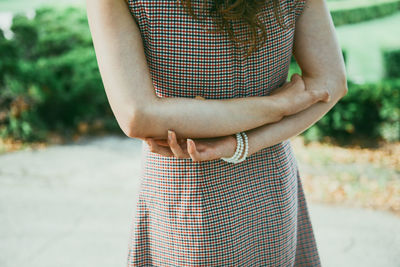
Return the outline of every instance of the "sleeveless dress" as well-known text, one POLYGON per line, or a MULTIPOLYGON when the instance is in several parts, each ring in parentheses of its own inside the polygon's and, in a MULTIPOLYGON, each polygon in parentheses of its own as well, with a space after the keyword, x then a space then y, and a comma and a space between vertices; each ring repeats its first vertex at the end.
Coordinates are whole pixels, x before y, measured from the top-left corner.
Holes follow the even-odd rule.
MULTIPOLYGON (((142 153, 141 186, 135 213, 131 226, 127 254, 127 266, 252 266, 321 266, 320 259, 296 161, 289 139, 280 143, 260 150, 236 165, 219 159, 199 162, 194 162, 190 159, 179 159, 150 152, 146 143, 142 141, 142 153)), ((227 33, 210 33, 216 26, 211 17, 204 16, 205 20, 197 20, 188 15, 177 0, 128 0, 129 10, 139 27, 143 41, 146 57, 156 93, 160 97, 189 97, 201 96, 207 99, 225 99, 268 95, 287 80, 295 28, 282 29, 275 18, 272 5, 265 5, 259 18, 266 26, 268 38, 264 45, 248 58, 244 58, 248 45, 234 46, 227 33)), ((280 0, 284 24, 294 23, 302 12, 306 0, 280 0)), ((246 25, 239 22, 232 24, 239 39, 250 34, 246 25)), ((200 16, 198 10, 206 3, 211 4, 213 0, 192 0, 193 10, 200 16)))

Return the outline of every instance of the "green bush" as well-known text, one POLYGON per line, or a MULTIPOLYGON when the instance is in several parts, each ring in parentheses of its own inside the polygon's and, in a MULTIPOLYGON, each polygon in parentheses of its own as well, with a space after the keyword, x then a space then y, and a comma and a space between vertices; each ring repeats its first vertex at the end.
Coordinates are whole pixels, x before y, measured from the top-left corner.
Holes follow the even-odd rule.
POLYGON ((384 63, 385 75, 386 78, 400 78, 400 50, 399 48, 393 49, 384 48, 382 51, 384 63))
POLYGON ((359 141, 365 141, 375 143, 380 140, 391 141, 400 141, 400 79, 393 79, 391 80, 384 80, 378 83, 361 84, 355 84, 349 81, 348 84, 348 93, 320 120, 310 128, 302 133, 307 141, 322 141, 327 140, 335 142, 342 145, 359 141))
MULTIPOLYGON (((73 133, 81 122, 91 123, 100 119, 108 130, 120 131, 107 100, 99 72, 87 21, 85 11, 79 8, 71 7, 64 9, 49 7, 38 8, 35 18, 31 19, 19 14, 13 18, 12 26, 13 36, 9 41, 0 30, 0 137, 10 137, 27 141, 44 140, 49 132, 73 133)), ((375 84, 360 85, 349 82, 349 92, 315 125, 303 133, 307 140, 323 140, 329 137, 332 141, 345 143, 350 140, 365 138, 375 141, 381 139, 398 142, 400 133, 400 79, 396 78, 375 84)), ((290 72, 301 72, 293 57, 290 72)), ((393 52, 391 54, 389 62, 396 62, 393 52)), ((344 59, 347 55, 343 50, 344 59)))
POLYGON ((354 6, 350 0, 349 5, 345 2, 339 1, 335 3, 330 4, 330 12, 335 26, 357 23, 374 19, 390 15, 395 13, 399 11, 400 5, 400 0, 391 0, 387 1, 383 1, 371 2, 366 4, 360 5, 356 2, 355 2, 354 6), (346 4, 348 5, 346 8, 346 4))
MULTIPOLYGON (((109 106, 99 72, 87 21, 84 9, 72 7, 62 9, 49 6, 45 6, 36 10, 36 15, 33 19, 29 19, 24 15, 18 14, 14 16, 11 28, 13 35, 11 40, 5 39, 2 33, 0 37, 0 74, 0 136, 5 137, 10 136, 14 138, 28 141, 40 139, 45 139, 48 131, 65 132, 73 132, 80 122, 92 122, 96 119, 107 119, 112 118, 112 112, 109 106)), ((112 128, 118 129, 116 122, 112 128)))

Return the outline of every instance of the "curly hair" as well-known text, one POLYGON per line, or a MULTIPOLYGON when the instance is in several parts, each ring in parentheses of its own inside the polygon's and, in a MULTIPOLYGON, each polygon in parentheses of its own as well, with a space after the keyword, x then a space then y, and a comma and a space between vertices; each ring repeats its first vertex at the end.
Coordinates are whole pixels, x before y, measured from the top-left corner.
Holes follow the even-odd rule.
MULTIPOLYGON (((209 15, 211 15, 217 26, 217 31, 221 32, 224 31, 228 32, 229 37, 235 44, 242 43, 246 45, 252 42, 252 44, 246 55, 247 58, 250 54, 259 49, 266 40, 267 35, 265 26, 258 17, 259 11, 267 4, 273 3, 274 15, 279 25, 286 30, 289 26, 284 26, 278 14, 282 12, 279 4, 279 0, 214 0, 212 6, 207 10, 209 15), (233 21, 244 21, 251 32, 251 37, 249 41, 246 37, 244 41, 239 39, 235 36, 232 24, 233 21), (261 29, 261 33, 262 39, 260 39, 260 35, 256 33, 258 28, 261 29)), ((193 12, 191 0, 183 0, 182 6, 193 18, 198 19, 200 18, 193 12)), ((205 0, 206 4, 207 0, 205 0)))

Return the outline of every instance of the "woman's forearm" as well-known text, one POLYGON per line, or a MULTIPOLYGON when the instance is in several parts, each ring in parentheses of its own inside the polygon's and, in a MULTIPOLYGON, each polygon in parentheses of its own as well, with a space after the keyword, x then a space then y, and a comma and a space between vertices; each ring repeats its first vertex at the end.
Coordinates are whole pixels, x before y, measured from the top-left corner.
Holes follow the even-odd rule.
POLYGON ((161 138, 166 138, 168 129, 174 130, 177 134, 177 138, 204 138, 224 136, 251 129, 270 123, 278 121, 287 114, 293 114, 309 106, 317 99, 307 91, 294 89, 285 92, 293 92, 281 95, 257 96, 235 99, 213 99, 201 100, 180 97, 176 98, 165 97, 161 98, 156 95, 154 86, 144 49, 141 31, 124 0, 86 0, 86 6, 89 25, 101 76, 109 103, 119 125, 126 135, 135 138, 151 137, 156 139, 161 138))
POLYGON ((292 76, 290 82, 285 84, 278 88, 271 94, 267 96, 254 96, 242 98, 224 99, 208 99, 202 100, 191 98, 177 98, 171 97, 157 98, 149 104, 144 105, 136 114, 131 127, 138 129, 131 132, 135 132, 134 137, 143 139, 147 137, 158 139, 166 138, 168 128, 176 132, 178 139, 183 138, 209 138, 232 135, 238 132, 254 129, 263 125, 279 121, 284 117, 298 112, 307 108, 317 101, 329 101, 329 91, 326 87, 312 88, 316 90, 308 90, 303 79, 297 74, 292 76))
POLYGON ((314 0, 307 0, 304 9, 298 18, 295 25, 295 32, 293 48, 293 53, 302 73, 306 88, 313 90, 318 88, 325 87, 331 92, 331 101, 326 103, 320 102, 314 104, 308 108, 296 114, 285 117, 281 121, 253 129, 248 131, 249 143, 249 154, 253 154, 259 150, 279 143, 290 138, 300 134, 309 128, 324 116, 347 92, 346 70, 339 43, 337 39, 333 21, 326 3, 326 1, 314 0))
POLYGON ((347 93, 347 85, 343 84, 343 82, 334 82, 328 83, 320 79, 308 79, 305 77, 304 79, 307 87, 314 87, 310 89, 318 88, 322 86, 329 86, 329 90, 331 91, 331 101, 326 103, 322 102, 318 102, 306 109, 298 113, 286 117, 278 122, 266 125, 250 130, 246 132, 249 139, 249 155, 253 154, 262 149, 279 143, 292 137, 299 135, 318 121, 347 93))
POLYGON ((127 3, 123 0, 86 0, 88 19, 100 72, 110 105, 121 128, 127 136, 138 138, 150 137, 157 138, 166 138, 168 128, 176 131, 178 138, 202 138, 228 135, 243 130, 251 129, 282 118, 281 114, 283 110, 276 96, 266 96, 219 100, 201 100, 190 98, 159 98, 156 94, 144 51, 143 42, 140 30, 128 8, 127 3))
POLYGON ((206 138, 229 135, 238 132, 258 127, 262 125, 278 121, 284 116, 284 110, 278 96, 270 95, 272 96, 253 97, 226 99, 206 99, 206 100, 190 98, 158 98, 152 103, 138 111, 132 123, 132 137, 141 138, 147 137, 160 138, 166 138, 168 128, 173 130, 177 133, 177 138, 206 138))

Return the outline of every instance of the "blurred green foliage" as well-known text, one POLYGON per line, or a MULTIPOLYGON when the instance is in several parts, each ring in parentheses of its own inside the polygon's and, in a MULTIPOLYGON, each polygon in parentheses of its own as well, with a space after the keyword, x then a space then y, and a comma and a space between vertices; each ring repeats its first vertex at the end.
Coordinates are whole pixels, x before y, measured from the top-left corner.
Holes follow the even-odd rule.
MULTIPOLYGON (((45 6, 36 10, 36 15, 33 19, 29 19, 24 15, 18 14, 13 17, 11 29, 14 36, 9 40, 5 39, 1 31, 0 38, 0 55, 2 59, 0 65, 0 137, 10 136, 27 141, 45 139, 48 131, 62 132, 65 134, 72 133, 79 123, 83 121, 90 122, 97 118, 102 119, 112 118, 112 113, 107 101, 104 89, 99 72, 87 21, 84 9, 75 7, 59 8, 45 6)), ((111 128, 117 128, 116 122, 111 128)))
POLYGON ((386 49, 382 49, 383 59, 384 61, 385 77, 390 78, 400 78, 400 49, 398 48, 384 48, 386 49))
POLYGON ((335 5, 330 5, 330 12, 335 26, 339 26, 348 24, 352 24, 370 20, 387 16, 395 13, 399 11, 400 7, 400 0, 390 0, 386 1, 375 1, 365 2, 365 4, 361 4, 356 1, 348 1, 347 6, 342 3, 344 2, 336 2, 335 5))
MULTIPOLYGON (((14 15, 11 29, 13 33, 12 39, 6 39, 0 30, 0 137, 10 137, 25 141, 46 140, 48 132, 57 132, 63 135, 74 133, 82 122, 89 124, 100 120, 104 129, 108 131, 120 131, 107 100, 97 64, 86 16, 84 9, 75 7, 59 8, 45 6, 36 10, 36 15, 32 20, 21 14, 14 15)), ((379 83, 359 84, 349 83, 349 92, 320 120, 303 134, 307 140, 327 140, 343 143, 356 139, 363 138, 375 141, 379 140, 396 141, 400 140, 400 77, 380 81, 379 83)), ((393 52, 386 58, 390 65, 398 63, 398 52, 393 52)), ((300 70, 292 57, 291 70, 296 69, 299 74, 300 70)), ((343 56, 346 60, 346 51, 342 50, 343 56)))
POLYGON ((348 93, 320 120, 310 128, 303 132, 303 135, 307 141, 322 141, 327 139, 341 145, 345 145, 357 141, 368 141, 376 144, 376 140, 395 141, 400 141, 400 78, 383 80, 378 83, 355 84, 348 80, 348 93))

